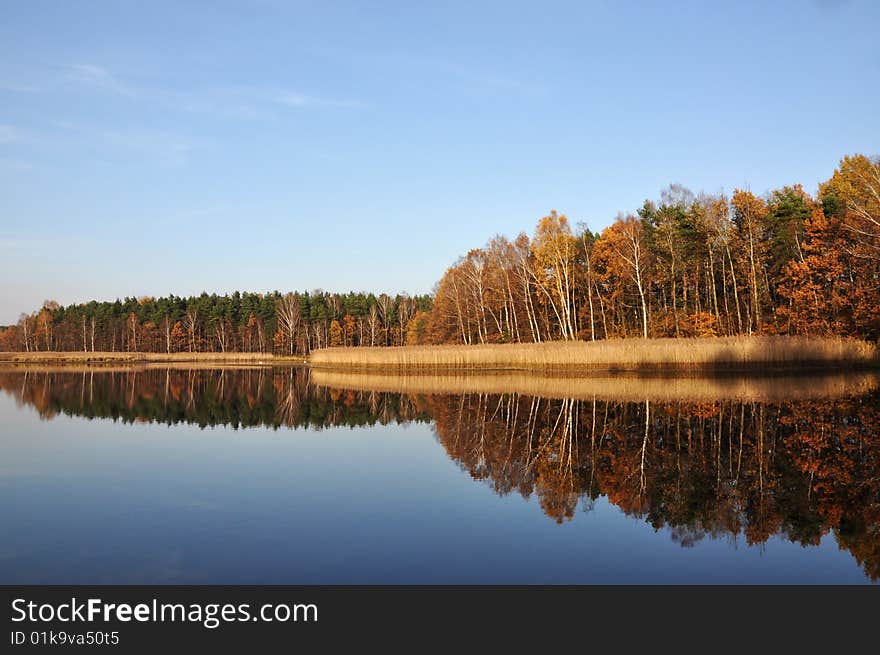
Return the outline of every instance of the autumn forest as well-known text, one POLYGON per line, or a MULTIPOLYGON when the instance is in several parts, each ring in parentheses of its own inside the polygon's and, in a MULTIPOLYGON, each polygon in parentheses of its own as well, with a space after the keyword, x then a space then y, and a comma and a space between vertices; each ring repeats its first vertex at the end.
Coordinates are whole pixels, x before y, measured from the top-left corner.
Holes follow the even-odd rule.
POLYGON ((656 200, 646 200, 635 214, 620 215, 600 233, 553 210, 539 220, 533 235, 495 236, 484 247, 471 249, 445 272, 431 295, 303 292, 127 298, 63 306, 51 301, 0 331, 0 351, 269 352, 297 356, 330 346, 384 346, 441 344, 532 343, 558 340, 596 340, 633 337, 700 337, 750 335, 848 336, 874 341, 880 338, 880 159, 847 155, 813 196, 797 184, 758 195, 747 189, 735 189, 731 195, 696 193, 679 184, 669 185, 656 200))

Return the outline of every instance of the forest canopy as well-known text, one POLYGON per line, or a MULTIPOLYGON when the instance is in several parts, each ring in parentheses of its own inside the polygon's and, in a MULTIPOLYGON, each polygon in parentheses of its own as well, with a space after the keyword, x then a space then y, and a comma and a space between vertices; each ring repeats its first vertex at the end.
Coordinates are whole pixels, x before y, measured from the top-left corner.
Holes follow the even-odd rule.
POLYGON ((431 343, 481 343, 641 337, 699 337, 763 334, 838 335, 876 340, 880 334, 880 161, 859 155, 845 157, 831 178, 812 197, 799 185, 787 186, 760 196, 741 188, 730 194, 698 194, 673 183, 655 200, 646 200, 635 214, 621 215, 599 233, 554 211, 540 219, 533 236, 494 237, 484 247, 471 250, 447 270, 437 286, 425 339, 431 343))
POLYGON ((533 235, 494 236, 484 247, 471 249, 446 270, 431 295, 352 293, 240 293, 186 297, 136 298, 62 306, 52 300, 0 332, 0 350, 211 352, 250 351, 294 355, 329 346, 374 346, 532 342, 640 337, 702 337, 764 334, 848 336, 875 341, 880 337, 880 159, 857 154, 845 157, 813 196, 796 183, 759 196, 747 189, 735 189, 730 195, 697 193, 674 183, 631 214, 621 214, 600 233, 553 210, 539 220, 533 235))
POLYGON ((158 298, 129 297, 111 302, 91 302, 66 306, 47 301, 38 312, 22 317, 17 325, 6 329, 0 336, 0 350, 23 350, 169 352, 275 352, 281 354, 303 354, 313 349, 331 346, 380 345, 402 345, 407 339, 407 329, 415 318, 426 315, 431 307, 431 296, 418 296, 357 293, 338 294, 319 291, 296 293, 236 293, 229 295, 203 294, 190 297, 166 296, 158 298))

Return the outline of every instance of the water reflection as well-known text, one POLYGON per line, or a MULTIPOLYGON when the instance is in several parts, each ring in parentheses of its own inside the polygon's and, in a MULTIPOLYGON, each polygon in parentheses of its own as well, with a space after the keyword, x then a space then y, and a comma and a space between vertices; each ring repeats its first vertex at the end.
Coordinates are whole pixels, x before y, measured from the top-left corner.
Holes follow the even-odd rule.
POLYGON ((127 422, 188 423, 202 426, 319 428, 414 422, 430 422, 446 454, 474 479, 489 485, 497 494, 536 497, 547 517, 564 524, 601 497, 657 529, 665 527, 683 548, 707 538, 743 536, 749 545, 760 545, 775 535, 805 546, 816 545, 831 532, 840 548, 850 552, 870 580, 880 579, 880 395, 874 375, 790 378, 692 380, 632 379, 581 380, 507 376, 434 377, 364 376, 272 368, 207 370, 146 368, 100 371, 11 370, 0 373, 0 388, 47 420, 61 414, 127 422))
POLYGON ((44 420, 60 414, 126 422, 144 422, 168 424, 188 423, 203 427, 228 426, 235 429, 258 426, 319 429, 334 426, 365 426, 413 421, 430 422, 430 416, 417 406, 416 399, 402 394, 368 393, 321 388, 310 384, 308 372, 301 368, 231 368, 217 369, 130 368, 126 369, 95 369, 73 372, 58 370, 0 372, 0 388, 13 395, 18 403, 33 406, 44 420))

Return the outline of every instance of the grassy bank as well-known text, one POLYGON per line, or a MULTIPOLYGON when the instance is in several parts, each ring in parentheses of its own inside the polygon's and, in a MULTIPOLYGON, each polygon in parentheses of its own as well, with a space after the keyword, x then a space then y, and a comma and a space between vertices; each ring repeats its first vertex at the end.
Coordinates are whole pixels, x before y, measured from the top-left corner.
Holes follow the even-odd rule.
POLYGON ((878 366, 878 347, 862 341, 836 338, 777 337, 741 337, 694 339, 635 339, 588 342, 553 342, 534 344, 504 344, 457 346, 427 346, 376 348, 332 348, 315 351, 308 361, 314 367, 356 369, 447 370, 454 369, 563 370, 569 371, 598 370, 741 370, 865 366, 878 366))
POLYGON ((261 365, 280 365, 303 364, 305 360, 301 357, 278 357, 268 353, 251 352, 209 353, 196 352, 166 353, 136 352, 80 352, 33 351, 29 352, 0 352, 0 363, 19 364, 92 365, 163 363, 187 363, 209 365, 238 364, 261 365))
POLYGON ((713 402, 721 400, 735 400, 743 402, 771 402, 839 397, 869 393, 880 387, 880 375, 872 371, 808 375, 734 376, 649 376, 596 374, 579 377, 546 375, 538 372, 452 372, 428 374, 397 372, 383 373, 367 371, 357 372, 326 369, 316 369, 310 373, 310 383, 330 389, 400 393, 412 395, 509 394, 513 393, 544 398, 637 402, 647 400, 662 402, 713 402))

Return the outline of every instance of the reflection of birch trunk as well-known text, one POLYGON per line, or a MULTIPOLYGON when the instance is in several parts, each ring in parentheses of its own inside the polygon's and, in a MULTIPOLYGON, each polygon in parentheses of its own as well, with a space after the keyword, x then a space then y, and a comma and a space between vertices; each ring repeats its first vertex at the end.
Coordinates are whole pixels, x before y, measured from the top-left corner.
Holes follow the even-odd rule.
POLYGON ((681 477, 681 409, 680 405, 676 409, 676 469, 679 475, 677 479, 680 483, 681 477))
POLYGON ((763 473, 764 463, 763 459, 764 451, 764 406, 760 404, 759 413, 758 438, 758 454, 759 476, 759 489, 762 501, 763 501, 763 473))
POLYGON ((719 407, 719 412, 716 421, 716 488, 720 494, 721 484, 721 469, 722 465, 721 460, 722 432, 723 410, 723 405, 719 407))
POLYGON ((535 439, 535 433, 537 429, 537 424, 541 403, 540 397, 532 397, 531 400, 529 415, 527 423, 527 443, 528 449, 526 454, 525 467, 526 470, 530 469, 534 460, 537 455, 533 447, 535 439))
POLYGON ((381 424, 385 425, 393 422, 395 415, 394 410, 391 406, 389 395, 385 394, 383 398, 382 408, 379 416, 381 424))
POLYGON ((646 451, 649 437, 650 415, 650 401, 646 399, 645 402, 645 423, 644 436, 641 450, 640 473, 640 495, 644 493, 646 489, 646 473, 645 469, 646 451))
POLYGON ((597 456, 595 443, 596 429, 596 397, 593 395, 592 404, 592 411, 590 441, 590 473, 588 491, 589 495, 592 496, 594 479, 596 466, 596 458, 597 456))
POLYGON ((133 371, 128 377, 127 383, 130 380, 130 390, 128 404, 129 409, 134 408, 134 402, 136 383, 137 373, 133 371))
POLYGON ((282 388, 279 399, 276 405, 276 419, 281 423, 289 427, 295 426, 299 413, 302 394, 297 393, 295 381, 295 370, 290 368, 286 380, 282 379, 282 388))
POLYGON ((565 414, 565 426, 561 441, 562 450, 560 458, 560 466, 564 460, 570 472, 573 466, 573 461, 575 446, 575 437, 577 429, 577 401, 574 399, 564 399, 562 405, 562 410, 565 414))
POLYGON ((520 397, 517 393, 509 395, 508 409, 507 432, 507 439, 508 447, 503 466, 505 471, 509 470, 511 460, 513 456, 514 445, 517 440, 520 397))
POLYGON ((190 371, 189 376, 189 392, 187 404, 187 409, 191 409, 195 403, 195 371, 190 371))
POLYGON ((744 411, 745 405, 741 403, 740 407, 741 411, 739 437, 739 448, 737 462, 737 467, 735 479, 735 483, 738 483, 741 470, 743 450, 744 432, 744 411))
POLYGON ((566 432, 564 441, 567 452, 565 453, 566 471, 566 478, 568 482, 570 494, 574 492, 574 462, 576 458, 576 447, 577 425, 579 405, 579 401, 572 399, 568 399, 567 413, 566 432))

